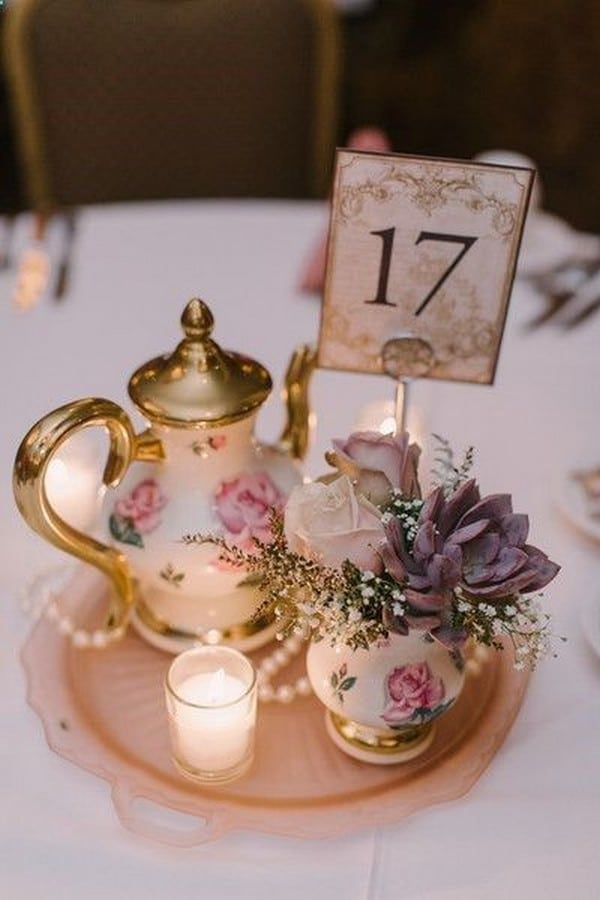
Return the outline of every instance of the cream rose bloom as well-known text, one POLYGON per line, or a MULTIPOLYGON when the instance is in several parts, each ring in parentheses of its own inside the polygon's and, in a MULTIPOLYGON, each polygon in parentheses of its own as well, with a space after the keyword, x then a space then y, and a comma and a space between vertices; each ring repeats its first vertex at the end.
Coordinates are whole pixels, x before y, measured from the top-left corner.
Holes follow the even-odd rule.
POLYGON ((286 504, 284 520, 285 537, 291 550, 325 565, 340 568, 343 561, 349 560, 362 570, 382 571, 382 562, 377 548, 385 537, 380 514, 376 507, 363 497, 355 493, 349 476, 343 475, 328 484, 317 482, 296 486, 292 491, 286 504))

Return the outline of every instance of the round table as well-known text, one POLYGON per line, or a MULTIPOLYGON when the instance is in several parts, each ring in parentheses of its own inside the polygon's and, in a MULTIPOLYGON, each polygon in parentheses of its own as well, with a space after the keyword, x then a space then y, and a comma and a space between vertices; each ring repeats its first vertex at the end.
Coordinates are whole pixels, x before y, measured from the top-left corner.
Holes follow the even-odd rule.
MULTIPOLYGON (((545 594, 556 632, 569 640, 534 675, 516 723, 491 765, 465 798, 423 811, 398 824, 329 840, 303 840, 241 832, 186 851, 156 845, 121 828, 112 807, 106 783, 49 752, 37 717, 27 705, 18 653, 30 626, 20 610, 18 596, 33 575, 62 557, 28 530, 14 507, 8 478, 21 436, 43 413, 76 397, 105 396, 131 409, 125 393, 128 376, 144 361, 171 349, 180 336, 178 318, 188 298, 201 295, 214 310, 217 341, 263 361, 279 385, 295 344, 318 339, 319 300, 299 292, 300 272, 326 222, 327 210, 319 204, 251 201, 152 203, 81 210, 69 291, 59 303, 47 296, 26 312, 11 305, 14 272, 1 273, 2 394, 1 585, 3 598, 0 650, 3 739, 0 745, 3 815, 0 821, 0 884, 3 896, 128 900, 162 898, 260 898, 272 892, 287 899, 339 896, 349 900, 493 900, 512 896, 537 900, 570 896, 582 900, 597 896, 600 866, 596 845, 600 816, 600 664, 582 625, 582 612, 598 594, 598 542, 574 529, 560 510, 561 490, 572 469, 600 462, 600 421, 597 398, 600 315, 569 333, 549 326, 530 333, 523 326, 543 301, 523 282, 516 281, 494 387, 422 381, 414 386, 408 425, 423 441, 432 431, 447 437, 459 453, 472 443, 476 449, 475 473, 484 493, 511 492, 515 509, 531 515, 531 540, 564 566, 545 594)), ((310 476, 324 471, 323 453, 333 437, 342 437, 355 427, 377 427, 393 398, 393 384, 386 378, 317 370, 311 391, 316 427, 306 466, 310 476)), ((276 390, 258 418, 261 438, 275 440, 284 420, 276 390)), ((25 241, 27 220, 23 220, 18 240, 25 241)))

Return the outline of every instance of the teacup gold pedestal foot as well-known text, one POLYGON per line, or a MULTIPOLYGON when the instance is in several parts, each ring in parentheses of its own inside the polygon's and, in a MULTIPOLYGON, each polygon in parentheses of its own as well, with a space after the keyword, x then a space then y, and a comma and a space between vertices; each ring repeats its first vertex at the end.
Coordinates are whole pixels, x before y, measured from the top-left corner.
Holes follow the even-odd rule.
POLYGON ((392 765, 412 760, 427 750, 432 743, 435 733, 435 723, 428 723, 407 728, 401 731, 380 730, 364 726, 328 711, 324 714, 327 733, 336 746, 348 755, 360 761, 382 765, 392 765))

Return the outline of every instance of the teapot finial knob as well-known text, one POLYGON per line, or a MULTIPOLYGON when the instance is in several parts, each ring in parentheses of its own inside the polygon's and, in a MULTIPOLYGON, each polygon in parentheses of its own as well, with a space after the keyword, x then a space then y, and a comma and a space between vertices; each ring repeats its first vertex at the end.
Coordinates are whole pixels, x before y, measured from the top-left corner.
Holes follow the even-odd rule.
POLYGON ((181 323, 187 339, 199 340, 203 340, 209 337, 212 331, 214 324, 214 318, 207 304, 198 298, 193 298, 186 306, 181 317, 181 323))
POLYGON ((196 297, 187 302, 180 321, 185 335, 172 352, 152 359, 137 369, 131 377, 128 385, 129 395, 141 413, 154 423, 170 427, 220 427, 243 418, 259 407, 269 395, 272 385, 269 373, 260 363, 245 356, 222 348, 212 337, 214 322, 211 310, 200 298, 196 297))

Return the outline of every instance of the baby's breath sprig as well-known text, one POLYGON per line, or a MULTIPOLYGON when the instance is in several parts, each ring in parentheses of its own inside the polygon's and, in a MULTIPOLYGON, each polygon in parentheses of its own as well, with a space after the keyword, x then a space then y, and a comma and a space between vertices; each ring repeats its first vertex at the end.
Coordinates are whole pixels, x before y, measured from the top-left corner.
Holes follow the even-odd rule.
POLYGON ((409 499, 405 498, 399 490, 394 490, 390 499, 383 509, 383 521, 386 521, 385 516, 395 516, 399 521, 403 529, 405 540, 408 548, 411 548, 418 529, 418 520, 424 501, 421 499, 413 498, 409 499))
POLYGON ((453 625, 458 628, 463 628, 480 643, 499 650, 503 649, 502 637, 508 638, 511 642, 514 650, 515 668, 520 670, 526 667, 534 669, 539 662, 551 652, 550 616, 543 611, 540 601, 541 595, 527 597, 515 594, 494 602, 486 602, 478 598, 470 596, 459 587, 455 589, 455 599, 453 625))

